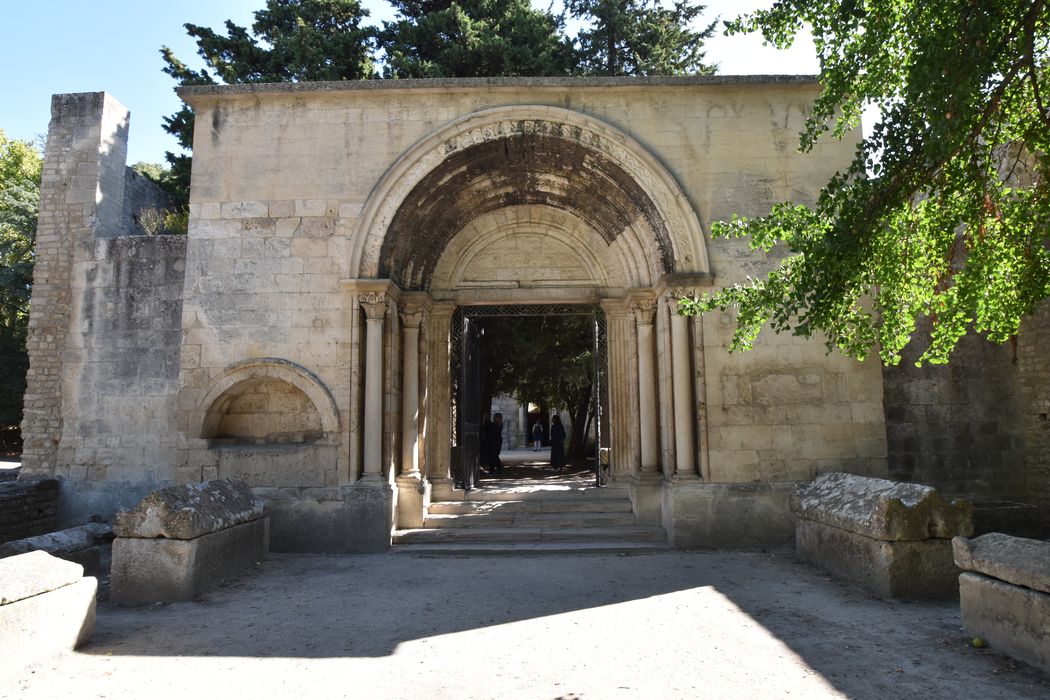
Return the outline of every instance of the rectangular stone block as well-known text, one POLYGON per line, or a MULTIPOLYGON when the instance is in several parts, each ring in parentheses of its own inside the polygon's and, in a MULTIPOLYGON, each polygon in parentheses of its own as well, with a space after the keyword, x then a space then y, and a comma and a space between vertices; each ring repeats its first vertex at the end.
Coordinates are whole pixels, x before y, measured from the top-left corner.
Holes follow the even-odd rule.
POLYGON ((962 619, 968 634, 982 637, 993 650, 1002 652, 1050 673, 1050 594, 1007 583, 977 573, 965 572, 958 579, 962 619))
POLYGON ((110 598, 115 603, 133 605, 150 603, 187 601, 265 558, 268 553, 268 517, 255 520, 186 540, 159 538, 117 538, 113 543, 110 598))
POLYGON ((4 662, 10 664, 24 664, 38 661, 52 655, 77 648, 90 640, 95 630, 97 579, 87 576, 53 590, 5 605, 0 605, 0 637, 4 662))
POLYGON ((791 541, 794 523, 788 507, 789 496, 796 486, 795 482, 781 483, 706 483, 695 481, 665 483, 663 490, 663 525, 674 548, 743 547, 781 545, 791 541))
POLYGON ((877 539, 826 524, 798 518, 795 532, 796 550, 802 557, 839 578, 861 584, 883 598, 919 600, 924 599, 954 599, 958 594, 956 582, 959 570, 954 564, 950 540, 944 539, 933 539, 910 541, 892 541, 877 539))

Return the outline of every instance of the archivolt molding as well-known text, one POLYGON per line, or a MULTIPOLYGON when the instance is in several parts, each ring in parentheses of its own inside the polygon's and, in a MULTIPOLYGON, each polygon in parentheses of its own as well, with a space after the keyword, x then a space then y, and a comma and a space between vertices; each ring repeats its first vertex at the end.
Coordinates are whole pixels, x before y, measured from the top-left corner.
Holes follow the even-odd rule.
POLYGON ((301 390, 311 401, 320 415, 322 428, 327 439, 338 435, 340 428, 339 412, 333 397, 318 377, 305 368, 290 361, 278 358, 256 358, 231 364, 212 380, 208 391, 198 405, 196 415, 195 436, 203 437, 217 427, 210 422, 221 420, 222 412, 212 410, 216 403, 233 388, 245 382, 262 379, 270 379, 286 382, 301 390))
POLYGON ((705 237, 701 226, 686 197, 670 173, 652 154, 633 138, 608 124, 581 113, 556 107, 531 105, 502 107, 479 111, 456 120, 419 141, 397 160, 374 187, 357 222, 351 259, 350 276, 365 278, 378 276, 380 266, 380 253, 388 228, 402 203, 417 184, 452 154, 477 145, 527 132, 540 132, 569 139, 604 154, 622 167, 652 200, 667 228, 674 256, 674 269, 666 272, 709 272, 705 237))

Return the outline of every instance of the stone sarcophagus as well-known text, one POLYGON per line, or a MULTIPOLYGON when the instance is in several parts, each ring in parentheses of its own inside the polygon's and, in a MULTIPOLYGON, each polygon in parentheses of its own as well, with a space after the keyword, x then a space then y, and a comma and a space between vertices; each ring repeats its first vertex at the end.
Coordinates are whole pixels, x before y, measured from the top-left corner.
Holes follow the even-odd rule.
POLYGON ((796 548, 800 555, 838 577, 860 583, 882 597, 909 599, 949 599, 958 596, 957 579, 959 572, 953 561, 951 538, 957 535, 967 536, 973 533, 973 507, 968 501, 948 502, 932 487, 842 473, 823 474, 811 483, 801 486, 793 499, 792 510, 796 518, 796 548))
POLYGON ((953 541, 955 563, 964 571, 959 578, 960 603, 963 622, 968 632, 987 641, 992 647, 1050 673, 1050 542, 1021 538, 999 533, 989 533, 973 539, 957 536, 953 541))
POLYGON ((123 604, 186 601, 266 557, 268 553, 268 520, 265 515, 263 502, 255 498, 247 484, 240 480, 225 479, 169 487, 150 493, 132 510, 118 513, 114 525, 110 600, 123 604))

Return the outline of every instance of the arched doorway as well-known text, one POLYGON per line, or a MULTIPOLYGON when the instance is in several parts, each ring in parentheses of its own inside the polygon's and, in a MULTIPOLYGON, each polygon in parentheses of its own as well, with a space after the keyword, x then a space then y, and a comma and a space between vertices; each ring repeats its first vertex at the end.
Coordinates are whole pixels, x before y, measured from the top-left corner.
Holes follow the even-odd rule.
MULTIPOLYGON (((686 362, 680 376, 658 370, 657 353, 669 357, 672 331, 665 300, 674 301, 672 288, 684 277, 709 273, 704 235, 686 196, 666 169, 630 136, 587 115, 552 107, 516 106, 483 111, 458 120, 426 137, 395 162, 375 188, 358 219, 349 288, 368 318, 361 356, 369 379, 356 387, 366 419, 383 414, 383 388, 399 383, 388 374, 402 367, 400 378, 408 380, 420 361, 420 395, 404 380, 400 426, 393 426, 402 447, 401 476, 413 478, 401 489, 409 501, 427 490, 412 485, 420 481, 436 490, 451 490, 456 426, 446 411, 456 402, 453 358, 457 308, 581 304, 601 308, 608 332, 607 376, 612 479, 648 483, 645 509, 649 520, 659 520, 659 486, 667 460, 675 461, 675 444, 683 462, 695 462, 692 444, 677 442, 669 398, 673 381, 683 396, 692 390, 686 362), (404 364, 383 350, 397 337, 383 326, 401 319, 404 364)), ((373 423, 360 430, 363 479, 379 477, 381 456, 397 451, 384 445, 384 433, 373 423)), ((690 351, 686 332, 679 328, 680 356, 690 351)))

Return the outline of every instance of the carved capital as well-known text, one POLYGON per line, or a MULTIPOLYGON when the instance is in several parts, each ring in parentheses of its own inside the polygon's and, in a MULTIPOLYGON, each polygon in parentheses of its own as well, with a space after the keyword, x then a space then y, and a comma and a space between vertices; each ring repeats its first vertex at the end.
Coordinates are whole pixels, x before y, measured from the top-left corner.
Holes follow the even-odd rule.
POLYGON ((652 299, 635 299, 631 305, 631 311, 638 325, 652 325, 654 322, 654 318, 656 307, 656 302, 652 299))
POLYGON ((368 320, 383 320, 387 309, 387 302, 386 295, 382 293, 372 292, 360 295, 359 300, 361 307, 364 311, 368 320))
POLYGON ((418 329, 423 321, 424 315, 424 310, 419 304, 409 304, 404 307, 400 313, 401 322, 404 329, 418 329))

